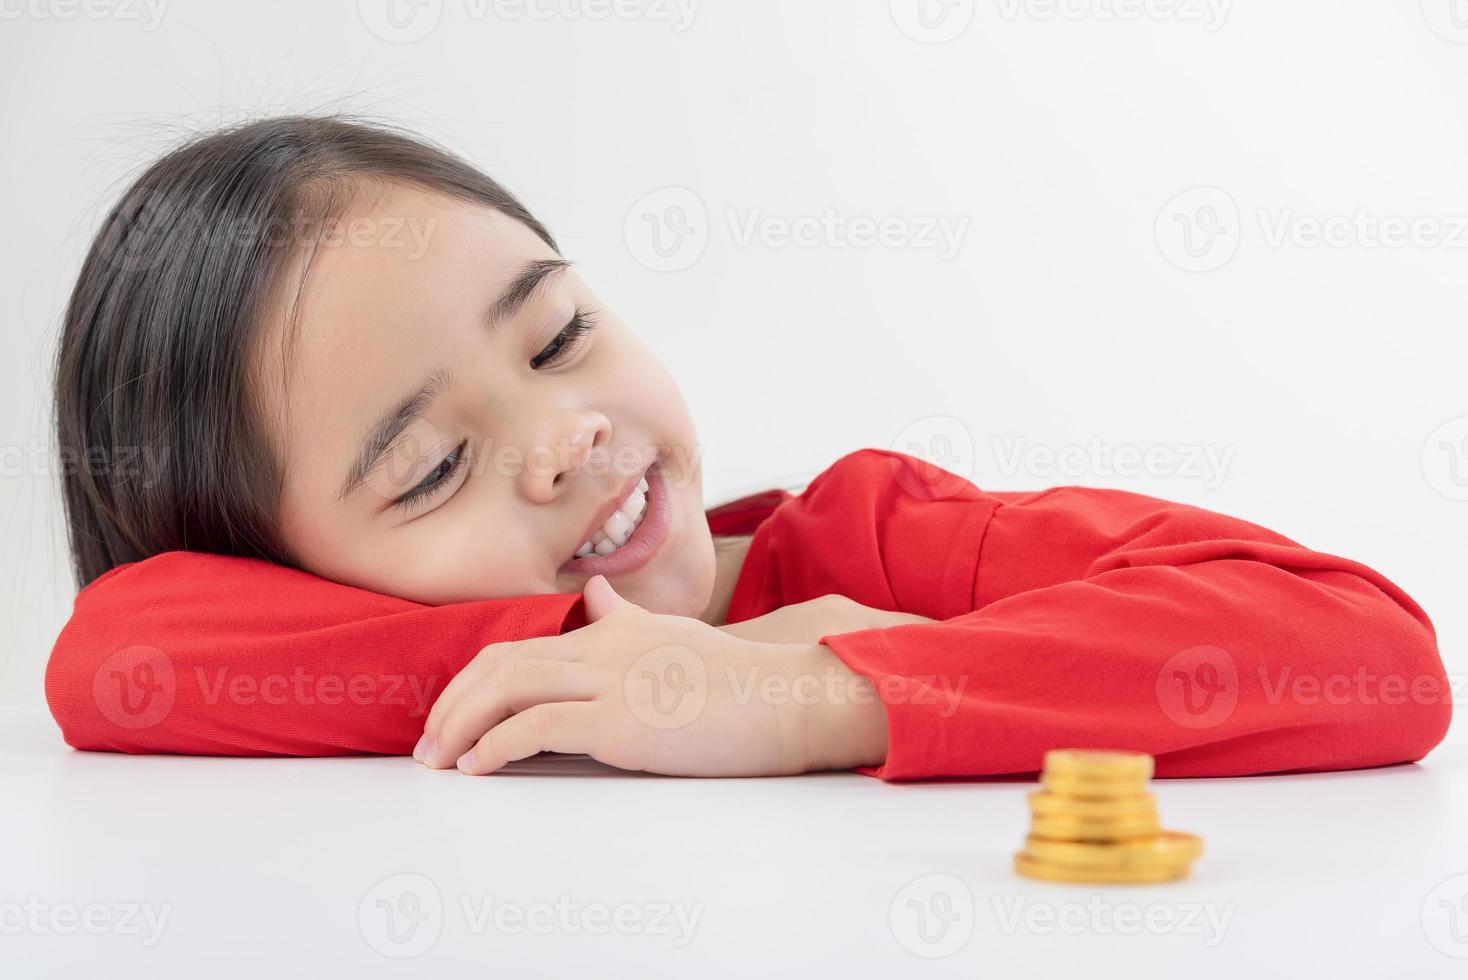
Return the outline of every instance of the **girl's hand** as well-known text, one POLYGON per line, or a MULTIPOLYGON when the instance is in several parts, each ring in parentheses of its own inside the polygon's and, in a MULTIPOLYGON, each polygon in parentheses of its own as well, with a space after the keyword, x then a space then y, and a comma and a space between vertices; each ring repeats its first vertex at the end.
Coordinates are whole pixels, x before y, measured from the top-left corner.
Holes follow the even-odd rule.
POLYGON ((687 617, 651 613, 619 596, 603 576, 594 576, 584 589, 588 626, 563 635, 489 645, 449 683, 432 708, 414 757, 433 769, 456 765, 464 773, 485 774, 542 751, 585 753, 613 767, 675 775, 722 776, 779 775, 880 763, 886 756, 886 709, 867 680, 851 672, 829 649, 816 643, 757 642, 687 617))
POLYGON ((791 604, 774 610, 760 617, 717 627, 727 633, 746 639, 766 643, 817 644, 822 636, 915 623, 931 623, 937 621, 920 615, 889 611, 866 606, 841 594, 831 593, 804 602, 791 604))

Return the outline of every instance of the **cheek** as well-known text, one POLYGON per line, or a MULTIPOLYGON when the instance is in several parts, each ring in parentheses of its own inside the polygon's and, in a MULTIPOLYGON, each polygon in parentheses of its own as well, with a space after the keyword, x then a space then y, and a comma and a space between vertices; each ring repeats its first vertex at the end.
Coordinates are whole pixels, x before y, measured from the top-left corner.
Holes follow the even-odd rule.
POLYGON ((535 542, 525 523, 471 514, 466 507, 463 513, 431 514, 407 527, 391 529, 380 538, 392 541, 382 546, 384 561, 375 562, 378 578, 389 587, 384 591, 425 603, 440 604, 535 594, 549 589, 544 542, 535 542))
POLYGON ((669 544, 673 546, 669 559, 660 570, 657 602, 662 607, 658 611, 695 618, 705 610, 712 593, 716 572, 716 562, 712 538, 703 509, 701 492, 697 484, 672 488, 676 517, 669 544))
POLYGON ((306 496, 293 491, 294 484, 288 479, 280 501, 278 512, 279 532, 288 550, 296 557, 306 570, 323 577, 341 581, 343 572, 357 561, 349 548, 344 546, 345 529, 338 527, 333 516, 310 506, 306 496))
POLYGON ((283 530, 305 569, 313 574, 362 589, 432 605, 534 594, 547 591, 552 585, 540 563, 547 560, 545 542, 536 543, 527 524, 498 513, 477 512, 467 501, 452 501, 414 521, 396 526, 363 527, 360 521, 346 527, 283 507, 283 530))

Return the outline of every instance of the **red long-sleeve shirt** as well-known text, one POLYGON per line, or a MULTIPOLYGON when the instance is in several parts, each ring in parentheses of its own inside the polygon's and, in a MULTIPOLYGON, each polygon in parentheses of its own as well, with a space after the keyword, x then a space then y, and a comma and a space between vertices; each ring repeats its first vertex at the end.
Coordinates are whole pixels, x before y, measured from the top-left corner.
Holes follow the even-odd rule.
MULTIPOLYGON (((1203 509, 1127 492, 1068 486, 1036 492, 987 492, 919 458, 864 448, 841 457, 797 495, 775 488, 706 512, 714 534, 754 533, 727 615, 733 623, 830 592, 874 607, 916 613, 939 621, 821 637, 849 668, 871 681, 890 722, 885 764, 859 771, 887 779, 1035 772, 1046 749, 1063 746, 1126 747, 1152 753, 1161 777, 1355 768, 1418 760, 1443 738, 1452 706, 1431 623, 1416 603, 1383 576, 1355 561, 1315 552, 1265 528, 1203 509)), ((541 595, 430 606, 350 587, 262 561, 189 552, 169 552, 111 570, 83 589, 52 653, 46 676, 47 699, 68 743, 80 749, 246 755, 407 754, 438 691, 485 644, 566 632, 586 625, 580 594, 541 595)))

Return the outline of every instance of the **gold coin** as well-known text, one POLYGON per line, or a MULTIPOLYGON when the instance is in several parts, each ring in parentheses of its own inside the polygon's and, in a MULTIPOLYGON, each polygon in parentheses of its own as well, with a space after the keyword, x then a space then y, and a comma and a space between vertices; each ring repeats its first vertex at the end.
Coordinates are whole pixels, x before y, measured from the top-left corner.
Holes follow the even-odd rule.
POLYGON ((1148 780, 1131 777, 1116 779, 1086 779, 1047 773, 1041 775, 1041 785, 1047 790, 1057 795, 1082 799, 1111 799, 1136 796, 1147 793, 1148 780))
POLYGON ((1128 867, 1167 867, 1193 861, 1202 853, 1202 840, 1196 835, 1163 829, 1158 835, 1108 843, 1053 841, 1031 835, 1026 839, 1025 850, 1033 859, 1052 865, 1084 868, 1113 869, 1128 867))
POLYGON ((1156 813, 1156 799, 1151 793, 1141 793, 1105 798, 1078 798, 1046 791, 1037 791, 1028 793, 1031 812, 1036 815, 1071 817, 1086 819, 1099 819, 1156 813))
POLYGON ((1087 819, 1064 816, 1034 815, 1031 822, 1031 833, 1038 837, 1060 841, 1111 841, 1124 840, 1157 834, 1161 830, 1158 815, 1154 812, 1149 814, 1107 818, 1087 819))
POLYGON ((1023 850, 1014 854, 1014 870, 1020 874, 1034 879, 1083 883, 1155 883, 1175 880, 1185 877, 1189 872, 1190 866, 1187 862, 1159 867, 1140 866, 1115 869, 1065 867, 1038 860, 1023 850))
POLYGON ((1154 772, 1154 761, 1151 755, 1134 751, 1082 749, 1057 749, 1045 752, 1043 759, 1043 771, 1048 774, 1069 776, 1077 778, 1119 778, 1150 779, 1154 772))

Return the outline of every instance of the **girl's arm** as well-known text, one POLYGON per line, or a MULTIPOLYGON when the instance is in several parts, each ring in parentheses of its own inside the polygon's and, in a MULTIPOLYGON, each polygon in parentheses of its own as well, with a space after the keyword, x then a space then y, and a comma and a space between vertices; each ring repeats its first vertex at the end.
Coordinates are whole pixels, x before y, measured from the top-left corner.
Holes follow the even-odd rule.
MULTIPOLYGON (((973 583, 973 610, 938 622, 842 632, 819 638, 846 666, 872 683, 887 709, 888 749, 884 764, 859 770, 886 779, 1034 772, 1045 749, 1067 746, 1117 747, 1151 752, 1161 776, 1222 776, 1280 771, 1358 768, 1418 760, 1444 737, 1451 715, 1451 698, 1431 623, 1421 608, 1385 577, 1357 562, 1313 551, 1259 526, 1202 509, 1119 491, 1064 487, 1040 493, 987 495, 995 508, 982 537, 973 583)), ((881 526, 883 552, 904 548, 901 514, 881 526)))
MULTIPOLYGON (((141 753, 158 752, 243 755, 407 754, 419 736, 429 709, 452 677, 489 644, 556 635, 587 625, 581 594, 550 594, 431 606, 361 590, 263 561, 176 550, 110 570, 77 594, 72 615, 54 644, 46 674, 46 698, 67 742, 76 748, 141 753)), ((749 534, 791 493, 778 487, 732 500, 705 512, 714 534, 749 534)))
POLYGON ((552 594, 429 606, 348 586, 259 560, 176 550, 110 570, 77 595, 72 616, 55 643, 46 673, 46 697, 67 743, 79 749, 238 755, 335 755, 359 753, 407 754, 418 738, 430 707, 449 680, 487 644, 556 634, 586 625, 579 594, 552 594))

